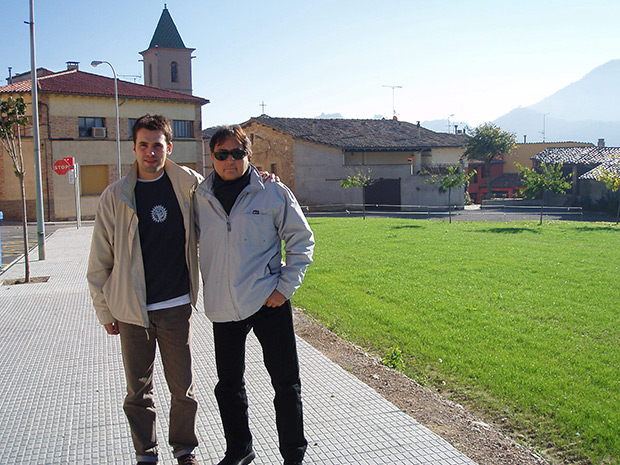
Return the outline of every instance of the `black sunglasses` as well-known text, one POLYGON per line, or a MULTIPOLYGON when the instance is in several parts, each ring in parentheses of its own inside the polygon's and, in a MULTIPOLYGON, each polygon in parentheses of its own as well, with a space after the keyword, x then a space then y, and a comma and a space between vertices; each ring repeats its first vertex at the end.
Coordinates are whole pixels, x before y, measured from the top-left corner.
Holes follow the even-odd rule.
POLYGON ((223 161, 227 160, 229 156, 232 156, 234 160, 241 160, 246 156, 248 152, 244 149, 237 148, 232 150, 219 150, 213 153, 215 158, 219 161, 223 161))

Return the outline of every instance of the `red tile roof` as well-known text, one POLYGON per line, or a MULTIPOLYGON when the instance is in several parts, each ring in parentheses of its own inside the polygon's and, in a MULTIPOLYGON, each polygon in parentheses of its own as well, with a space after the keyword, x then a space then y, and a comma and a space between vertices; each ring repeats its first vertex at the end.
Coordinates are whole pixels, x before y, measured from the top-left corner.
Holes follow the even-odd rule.
MULTIPOLYGON (((38 88, 40 93, 83 95, 99 97, 114 97, 114 79, 77 70, 69 70, 38 78, 38 88)), ((209 103, 208 99, 154 87, 118 80, 118 90, 119 98, 131 98, 136 99, 182 101, 203 104, 209 103)), ((31 93, 31 80, 27 80, 0 87, 0 93, 31 93)))

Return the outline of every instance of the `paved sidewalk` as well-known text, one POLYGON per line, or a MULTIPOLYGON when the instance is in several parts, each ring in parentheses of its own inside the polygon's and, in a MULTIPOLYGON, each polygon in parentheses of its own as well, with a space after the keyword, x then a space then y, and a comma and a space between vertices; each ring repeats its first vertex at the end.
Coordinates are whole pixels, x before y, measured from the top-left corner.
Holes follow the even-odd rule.
MULTIPOLYGON (((79 229, 59 229, 46 242, 47 260, 38 262, 36 251, 32 255, 31 272, 33 277, 50 276, 48 283, 0 286, 0 460, 0 464, 135 464, 128 426, 122 408, 125 386, 118 338, 107 335, 96 319, 90 300, 85 277, 92 226, 79 229)), ((306 433, 309 443, 305 464, 339 465, 386 464, 476 465, 472 461, 309 345, 298 337, 303 387, 306 433)), ((197 428, 200 444, 196 452, 201 465, 216 464, 223 455, 225 447, 213 390, 216 383, 211 326, 200 305, 194 316, 194 353, 199 411, 197 428)), ((248 340, 247 379, 251 421, 257 455, 254 465, 282 464, 277 446, 271 387, 262 362, 260 346, 252 334, 248 340)), ((155 395, 159 410, 160 464, 175 464, 167 444, 169 400, 161 366, 158 358, 155 379, 155 395)), ((22 278, 23 266, 18 262, 0 275, 0 280, 22 278)))

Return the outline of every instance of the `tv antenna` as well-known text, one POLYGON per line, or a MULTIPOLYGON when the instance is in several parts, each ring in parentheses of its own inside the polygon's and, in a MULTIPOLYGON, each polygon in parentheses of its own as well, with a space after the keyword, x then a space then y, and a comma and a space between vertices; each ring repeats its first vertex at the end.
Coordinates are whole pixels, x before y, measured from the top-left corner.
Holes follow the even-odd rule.
MULTIPOLYGON (((454 114, 449 114, 447 118, 447 132, 450 133, 451 133, 451 127, 450 118, 454 117, 454 114)), ((456 131, 455 132, 456 134, 456 131)))
POLYGON ((392 101, 393 117, 397 116, 396 115, 395 107, 394 102, 394 90, 397 88, 402 88, 402 86, 388 85, 383 85, 383 87, 387 87, 392 89, 392 101))
POLYGON ((140 79, 143 77, 140 75, 118 75, 119 78, 126 78, 133 79, 134 84, 135 83, 140 79))
POLYGON ((545 142, 546 140, 546 116, 550 114, 551 113, 545 113, 541 116, 543 116, 543 129, 541 133, 542 135, 542 141, 545 142))

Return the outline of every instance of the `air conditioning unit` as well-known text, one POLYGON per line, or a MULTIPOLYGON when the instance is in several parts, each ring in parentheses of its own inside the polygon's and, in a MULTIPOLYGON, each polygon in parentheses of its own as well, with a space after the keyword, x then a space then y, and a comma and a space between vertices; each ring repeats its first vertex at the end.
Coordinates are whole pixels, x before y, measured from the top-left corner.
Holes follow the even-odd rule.
POLYGON ((95 138, 105 138, 106 136, 106 128, 104 127, 91 127, 91 136, 95 138))

